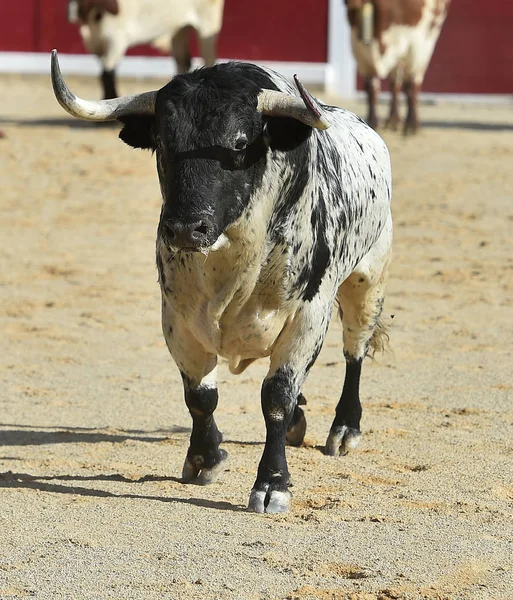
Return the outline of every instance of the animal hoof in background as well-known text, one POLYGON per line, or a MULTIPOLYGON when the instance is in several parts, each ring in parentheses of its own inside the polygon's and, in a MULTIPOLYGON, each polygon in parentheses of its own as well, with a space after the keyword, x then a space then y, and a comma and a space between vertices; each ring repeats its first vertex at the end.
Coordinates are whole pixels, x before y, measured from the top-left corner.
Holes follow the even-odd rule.
POLYGON ((287 431, 286 438, 286 443, 291 446, 299 447, 302 443, 304 439, 307 425, 304 411, 298 406, 296 406, 292 419, 287 431))
POLYGON ((290 491, 268 490, 263 491, 254 489, 251 492, 248 505, 248 510, 252 512, 261 513, 275 514, 287 512, 290 506, 291 499, 292 495, 290 491))
POLYGON ((369 115, 367 119, 367 123, 372 129, 377 130, 379 125, 379 123, 377 118, 378 117, 369 115))
POLYGON ((203 458, 198 456, 191 460, 186 457, 182 471, 182 479, 183 483, 190 483, 198 485, 208 485, 214 482, 218 477, 222 471, 224 471, 227 465, 228 455, 225 450, 219 450, 219 459, 216 464, 208 468, 203 466, 203 458))
POLYGON ((346 426, 339 426, 341 427, 336 427, 331 430, 326 443, 325 450, 325 454, 329 456, 342 456, 347 454, 351 450, 357 447, 360 440, 361 432, 357 429, 346 426))
POLYGON ((385 129, 387 129, 393 131, 397 131, 399 128, 401 124, 401 120, 399 116, 397 115, 391 115, 387 120, 385 123, 385 129))
POLYGON ((403 136, 414 135, 417 133, 419 128, 418 124, 414 121, 409 120, 411 121, 406 120, 404 124, 403 132, 403 136))

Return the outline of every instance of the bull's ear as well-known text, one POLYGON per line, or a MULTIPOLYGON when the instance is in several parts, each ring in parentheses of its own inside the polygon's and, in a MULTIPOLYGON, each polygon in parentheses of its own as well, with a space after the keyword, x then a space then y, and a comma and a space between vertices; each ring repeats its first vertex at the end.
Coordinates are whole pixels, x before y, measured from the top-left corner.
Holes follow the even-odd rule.
POLYGON ((123 127, 119 134, 119 138, 131 147, 136 148, 156 150, 156 121, 155 116, 141 115, 123 116, 118 119, 123 123, 123 127))
POLYGON ((265 132, 270 147, 274 150, 289 151, 295 149, 309 138, 312 132, 312 127, 301 122, 293 118, 285 117, 267 117, 264 124, 265 132))

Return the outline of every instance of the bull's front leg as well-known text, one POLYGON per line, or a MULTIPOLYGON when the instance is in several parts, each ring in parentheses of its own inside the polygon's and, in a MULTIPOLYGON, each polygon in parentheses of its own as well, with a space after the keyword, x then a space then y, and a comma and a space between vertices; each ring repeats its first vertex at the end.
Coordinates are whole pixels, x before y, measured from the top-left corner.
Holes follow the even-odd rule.
POLYGON ((262 386, 261 401, 267 432, 265 445, 258 469, 257 477, 249 499, 249 509, 256 512, 262 512, 277 513, 286 511, 289 507, 291 496, 289 489, 290 480, 285 451, 286 436, 288 427, 293 415, 298 394, 298 387, 297 378, 292 370, 287 365, 276 371, 272 376, 267 378, 262 386))
POLYGON ((211 484, 224 468, 227 457, 227 452, 219 447, 223 437, 215 422, 214 414, 218 401, 218 395, 216 379, 217 357, 204 351, 202 347, 183 326, 173 321, 172 316, 164 307, 162 320, 164 335, 169 349, 180 370, 183 379, 185 401, 192 418, 192 430, 188 449, 182 472, 182 482, 203 485, 211 484))
POLYGON ((218 398, 217 388, 212 383, 211 372, 196 385, 186 374, 182 373, 184 385, 185 400, 193 421, 190 443, 182 472, 182 480, 186 483, 195 483, 201 485, 206 485, 213 482, 224 468, 227 457, 227 452, 218 446, 222 441, 222 433, 218 430, 213 414, 217 406, 218 398))
POLYGON ((301 392, 301 387, 321 348, 331 313, 331 303, 327 304, 315 299, 310 303, 305 303, 295 316, 294 320, 281 334, 271 356, 271 367, 262 387, 261 397, 262 409, 266 426, 266 438, 264 450, 258 468, 257 477, 250 495, 248 508, 254 512, 279 513, 287 511, 291 502, 290 480, 285 451, 287 436, 297 425, 298 411, 302 412, 298 405, 304 402, 301 392))

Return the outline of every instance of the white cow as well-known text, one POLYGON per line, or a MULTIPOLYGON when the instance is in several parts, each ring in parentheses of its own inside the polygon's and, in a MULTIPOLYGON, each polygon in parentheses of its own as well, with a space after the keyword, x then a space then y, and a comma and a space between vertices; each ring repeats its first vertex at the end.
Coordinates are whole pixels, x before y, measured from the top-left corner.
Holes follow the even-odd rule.
POLYGON ((398 94, 402 86, 407 98, 408 111, 404 126, 404 133, 415 133, 418 127, 417 102, 421 86, 449 7, 450 0, 346 0, 348 17, 351 27, 352 47, 357 63, 359 73, 364 78, 369 107, 368 122, 373 128, 377 127, 376 105, 380 88, 380 79, 389 78, 392 100, 387 125, 394 129, 399 125, 398 94))
POLYGON ((190 69, 191 61, 189 50, 189 40, 192 29, 197 32, 199 51, 206 65, 210 66, 215 63, 217 39, 222 23, 224 0, 69 0, 68 9, 68 20, 80 23, 80 33, 87 49, 99 57, 103 68, 101 79, 105 99, 117 97, 115 74, 116 67, 129 48, 139 44, 150 43, 159 49, 171 52, 176 59, 178 73, 184 73, 190 69))

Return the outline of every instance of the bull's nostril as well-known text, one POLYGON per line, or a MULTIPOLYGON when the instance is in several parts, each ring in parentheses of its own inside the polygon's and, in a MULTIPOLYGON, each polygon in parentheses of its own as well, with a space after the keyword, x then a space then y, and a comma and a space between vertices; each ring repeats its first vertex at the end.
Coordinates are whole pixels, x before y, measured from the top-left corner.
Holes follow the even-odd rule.
POLYGON ((207 234, 208 230, 208 228, 203 222, 194 230, 197 232, 204 235, 207 234))

